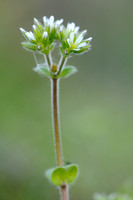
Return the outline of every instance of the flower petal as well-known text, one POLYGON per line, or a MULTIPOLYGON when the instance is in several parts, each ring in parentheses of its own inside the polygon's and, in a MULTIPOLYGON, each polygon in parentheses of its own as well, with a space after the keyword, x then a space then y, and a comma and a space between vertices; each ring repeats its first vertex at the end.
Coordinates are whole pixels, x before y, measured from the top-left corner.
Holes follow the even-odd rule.
POLYGON ((70 34, 70 43, 73 43, 74 37, 74 33, 72 31, 70 34))
POLYGON ((38 28, 34 25, 33 24, 33 29, 36 30, 38 28))
POLYGON ((25 33, 28 39, 31 40, 35 40, 34 34, 30 31, 31 32, 27 32, 25 33))
POLYGON ((62 32, 64 28, 64 26, 62 24, 60 27, 60 31, 62 32))
POLYGON ((47 17, 45 15, 43 18, 44 25, 47 24, 47 17))
POLYGON ((68 23, 67 26, 66 30, 67 29, 68 32, 70 29, 70 23, 68 23))
POLYGON ((39 24, 39 21, 35 18, 34 17, 34 22, 37 24, 39 24))
POLYGON ((71 23, 71 30, 74 31, 75 25, 75 23, 71 23))
POLYGON ((70 47, 70 40, 68 38, 67 41, 70 47))
POLYGON ((56 25, 59 26, 62 24, 63 20, 64 19, 61 19, 56 21, 56 25))
POLYGON ((91 41, 92 39, 92 37, 89 38, 84 40, 88 41, 91 41))
POLYGON ((51 16, 49 20, 49 24, 51 28, 52 27, 54 23, 54 16, 51 16))
POLYGON ((27 32, 22 28, 20 28, 20 31, 23 33, 27 32))
POLYGON ((43 34, 43 36, 45 39, 48 35, 47 31, 46 30, 43 34))
POLYGON ((83 40, 83 35, 81 33, 76 40, 75 43, 78 44, 83 40))
POLYGON ((87 32, 87 30, 85 30, 80 34, 85 35, 87 32))
POLYGON ((86 42, 82 42, 84 43, 80 43, 78 46, 78 48, 80 48, 86 46, 86 42))
POLYGON ((74 33, 77 33, 78 32, 80 27, 78 26, 76 27, 75 28, 74 33))

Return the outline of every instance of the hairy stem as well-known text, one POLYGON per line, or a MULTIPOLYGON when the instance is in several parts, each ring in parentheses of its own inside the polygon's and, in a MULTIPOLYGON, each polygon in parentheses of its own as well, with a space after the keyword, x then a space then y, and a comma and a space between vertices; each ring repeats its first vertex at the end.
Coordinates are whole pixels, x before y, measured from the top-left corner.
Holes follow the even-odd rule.
POLYGON ((46 54, 46 59, 50 69, 51 66, 51 58, 50 54, 46 54))
MULTIPOLYGON (((58 91, 59 83, 59 79, 53 78, 52 81, 52 98, 53 114, 54 130, 55 144, 56 152, 57 162, 58 166, 63 166, 62 150, 61 145, 60 131, 59 124, 59 110, 58 106, 59 100, 58 91)), ((67 184, 66 186, 65 184, 61 186, 61 192, 62 200, 68 200, 67 184)))
POLYGON ((62 57, 59 67, 57 74, 58 76, 60 74, 61 70, 64 65, 66 61, 66 57, 62 57))
POLYGON ((67 185, 63 185, 61 186, 62 200, 69 200, 67 188, 67 185))
POLYGON ((63 164, 62 152, 61 145, 60 131, 59 126, 59 115, 58 100, 58 88, 59 80, 55 78, 53 78, 52 81, 53 86, 52 87, 52 99, 53 109, 53 113, 54 129, 55 142, 56 152, 57 162, 58 166, 62 166, 63 164))

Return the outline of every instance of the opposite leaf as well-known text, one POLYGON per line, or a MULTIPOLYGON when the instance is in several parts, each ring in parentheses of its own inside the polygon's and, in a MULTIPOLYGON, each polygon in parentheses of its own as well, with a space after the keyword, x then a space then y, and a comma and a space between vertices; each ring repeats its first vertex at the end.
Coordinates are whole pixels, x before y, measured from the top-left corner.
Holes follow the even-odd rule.
POLYGON ((59 167, 53 171, 52 176, 52 181, 54 184, 55 185, 60 186, 58 185, 63 185, 66 181, 67 178, 65 169, 63 167, 59 167))
POLYGON ((70 184, 75 180, 78 174, 78 169, 77 165, 70 165, 66 167, 67 173, 67 183, 70 184))
POLYGON ((70 165, 62 167, 56 167, 58 168, 48 170, 46 173, 47 178, 55 185, 58 186, 65 184, 70 184, 74 182, 76 178, 78 173, 78 169, 77 165, 73 164, 74 165, 70 165))
POLYGON ((33 70, 41 75, 48 77, 51 77, 52 75, 49 71, 47 65, 48 64, 38 64, 37 67, 33 68, 33 70))
POLYGON ((76 67, 72 66, 65 66, 62 70, 59 75, 60 78, 65 78, 71 75, 76 72, 77 72, 77 71, 76 67))

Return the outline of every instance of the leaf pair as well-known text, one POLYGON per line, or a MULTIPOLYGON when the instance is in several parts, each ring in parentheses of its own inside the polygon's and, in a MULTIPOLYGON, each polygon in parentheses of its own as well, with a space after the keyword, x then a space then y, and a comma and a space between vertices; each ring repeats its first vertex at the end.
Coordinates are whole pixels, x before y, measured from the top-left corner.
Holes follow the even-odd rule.
POLYGON ((36 66, 33 70, 41 75, 46 76, 44 77, 59 78, 64 78, 68 77, 74 73, 78 71, 77 70, 76 67, 72 66, 65 66, 60 73, 60 75, 59 73, 56 77, 56 74, 51 73, 47 65, 48 64, 38 64, 37 67, 36 66))
POLYGON ((63 166, 52 169, 49 169, 46 173, 47 178, 55 185, 58 186, 60 186, 64 184, 70 184, 74 182, 78 174, 78 166, 74 164, 71 165, 63 166))

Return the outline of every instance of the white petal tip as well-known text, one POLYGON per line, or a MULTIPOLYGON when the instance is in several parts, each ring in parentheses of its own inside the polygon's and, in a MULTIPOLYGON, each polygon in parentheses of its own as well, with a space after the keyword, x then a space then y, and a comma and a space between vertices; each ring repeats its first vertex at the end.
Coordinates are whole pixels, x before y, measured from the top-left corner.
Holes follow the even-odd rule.
POLYGON ((92 39, 92 37, 91 37, 87 39, 87 41, 91 41, 92 39))
POLYGON ((34 21, 37 25, 39 23, 37 19, 35 18, 34 17, 34 21))
POLYGON ((43 21, 45 25, 47 22, 47 17, 45 16, 43 16, 43 21))
POLYGON ((43 36, 45 39, 48 35, 49 34, 45 31, 43 34, 43 36))
POLYGON ((37 28, 34 24, 33 27, 34 30, 37 28))
POLYGON ((19 28, 22 33, 26 32, 23 28, 19 28))
POLYGON ((82 33, 84 36, 87 32, 87 30, 84 30, 82 33))

